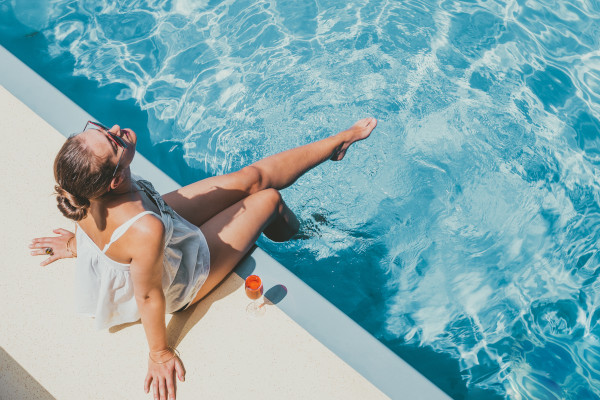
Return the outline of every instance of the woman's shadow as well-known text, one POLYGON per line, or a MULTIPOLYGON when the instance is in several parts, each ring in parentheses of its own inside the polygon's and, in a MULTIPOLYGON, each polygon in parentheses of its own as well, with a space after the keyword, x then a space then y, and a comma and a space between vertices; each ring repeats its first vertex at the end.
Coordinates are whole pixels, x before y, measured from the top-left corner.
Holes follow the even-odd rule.
MULTIPOLYGON (((169 344, 174 347, 178 346, 188 333, 206 314, 214 302, 223 299, 236 291, 243 285, 245 280, 256 269, 256 263, 252 255, 257 246, 255 245, 233 270, 241 279, 233 279, 229 276, 220 283, 203 299, 186 310, 174 313, 167 327, 167 335, 169 344)), ((287 294, 287 287, 281 284, 277 284, 264 293, 263 302, 260 307, 275 305, 282 301, 287 294)), ((138 321, 114 326, 109 329, 109 333, 116 333, 130 326, 141 324, 141 320, 138 321)))
POLYGON ((256 263, 254 259, 251 255, 257 246, 255 244, 242 260, 238 264, 230 274, 222 281, 205 297, 197 303, 191 306, 186 310, 174 313, 167 327, 167 333, 168 341, 173 347, 177 347, 185 337, 190 330, 204 317, 214 302, 218 301, 230 295, 243 286, 245 277, 251 275, 256 267, 256 263), (232 279, 231 274, 235 272, 243 279, 232 279))
MULTIPOLYGON (((252 255, 257 246, 255 244, 246 255, 232 271, 238 275, 243 279, 232 279, 230 274, 221 282, 205 297, 202 300, 185 310, 173 313, 167 327, 167 336, 170 346, 177 347, 187 334, 206 314, 214 302, 218 301, 230 295, 239 289, 244 283, 245 278, 253 273, 256 267, 256 263, 252 255)), ((110 333, 116 333, 126 328, 134 325, 141 324, 141 320, 137 321, 113 326, 109 330, 110 333)))
MULTIPOLYGON (((233 271, 242 279, 233 279, 229 276, 225 279, 203 299, 186 310, 174 314, 167 327, 167 334, 169 342, 175 347, 182 341, 187 334, 204 316, 208 311, 213 303, 223 298, 228 296, 237 290, 244 284, 246 278, 252 274, 256 267, 256 262, 251 256, 256 247, 256 244, 240 262, 233 271)), ((259 307, 274 305, 280 302, 287 294, 287 288, 283 285, 279 284, 272 287, 264 293, 263 302, 259 307)))
MULTIPOLYGON (((202 300, 185 310, 174 313, 167 327, 167 335, 168 341, 171 346, 176 347, 183 339, 194 325, 200 321, 208 311, 213 303, 228 296, 236 291, 244 284, 244 280, 256 269, 256 263, 252 254, 257 247, 255 244, 240 261, 233 271, 243 279, 232 279, 231 274, 222 281, 206 296, 202 300)), ((271 304, 276 304, 284 297, 288 290, 282 285, 278 285, 266 292, 263 306, 271 304)), ((216 188, 206 193, 202 194, 204 201, 210 201, 213 197, 218 200, 222 196, 225 189, 221 188, 216 188)), ((141 324, 141 320, 138 321, 114 326, 109 329, 109 333, 116 333, 132 325, 141 324)), ((171 196, 171 201, 173 205, 176 200, 183 201, 181 195, 172 193, 163 196, 163 200, 168 200, 167 196, 171 196)), ((237 196, 243 198, 244 193, 230 193, 230 196, 237 196)), ((200 199, 192 198, 185 198, 185 201, 197 201, 200 199)), ((222 242, 221 246, 227 246, 228 244, 222 242)), ((232 253, 237 250, 231 248, 232 253)))

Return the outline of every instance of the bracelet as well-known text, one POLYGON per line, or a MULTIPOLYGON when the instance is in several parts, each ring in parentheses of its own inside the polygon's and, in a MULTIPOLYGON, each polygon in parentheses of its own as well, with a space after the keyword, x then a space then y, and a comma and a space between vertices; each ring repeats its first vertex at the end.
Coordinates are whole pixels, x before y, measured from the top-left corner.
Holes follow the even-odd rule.
POLYGON ((71 243, 71 242, 75 236, 73 236, 67 241, 66 248, 67 246, 67 251, 72 255, 70 256, 77 257, 77 252, 72 250, 70 245, 71 243))
POLYGON ((173 356, 167 360, 165 361, 156 361, 151 357, 151 353, 149 351, 149 356, 150 360, 157 364, 164 364, 170 361, 174 358, 176 357, 180 357, 180 354, 177 349, 174 348, 170 346, 168 346, 168 350, 169 349, 173 352, 173 356))

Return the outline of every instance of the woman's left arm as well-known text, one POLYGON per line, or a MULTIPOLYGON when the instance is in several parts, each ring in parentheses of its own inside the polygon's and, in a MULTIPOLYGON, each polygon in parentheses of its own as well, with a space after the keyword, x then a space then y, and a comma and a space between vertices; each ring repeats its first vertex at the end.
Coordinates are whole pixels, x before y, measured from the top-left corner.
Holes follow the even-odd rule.
POLYGON ((164 228, 161 221, 154 217, 148 216, 131 228, 133 231, 127 243, 132 258, 130 270, 136 300, 147 339, 150 352, 148 363, 148 371, 144 384, 145 391, 149 392, 151 385, 153 390, 155 399, 167 400, 175 399, 176 387, 176 374, 182 382, 184 378, 185 372, 181 361, 168 344, 167 339, 165 317, 166 304, 162 286, 162 281, 164 250, 164 228))
POLYGON ((31 249, 31 255, 48 255, 51 256, 39 264, 45 266, 59 259, 77 257, 76 246, 76 238, 74 233, 61 228, 52 231, 60 236, 54 237, 48 237, 34 238, 28 247, 31 249))

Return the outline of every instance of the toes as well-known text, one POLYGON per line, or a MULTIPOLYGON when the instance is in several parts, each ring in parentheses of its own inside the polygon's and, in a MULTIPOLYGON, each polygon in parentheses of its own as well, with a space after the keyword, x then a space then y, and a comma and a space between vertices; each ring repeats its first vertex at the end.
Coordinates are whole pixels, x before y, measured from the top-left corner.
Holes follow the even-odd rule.
POLYGON ((353 125, 355 126, 362 127, 366 127, 369 123, 370 118, 365 118, 358 121, 353 125))
POLYGON ((355 123, 355 126, 363 127, 367 127, 374 126, 377 124, 377 120, 376 119, 372 117, 368 117, 360 120, 355 123))

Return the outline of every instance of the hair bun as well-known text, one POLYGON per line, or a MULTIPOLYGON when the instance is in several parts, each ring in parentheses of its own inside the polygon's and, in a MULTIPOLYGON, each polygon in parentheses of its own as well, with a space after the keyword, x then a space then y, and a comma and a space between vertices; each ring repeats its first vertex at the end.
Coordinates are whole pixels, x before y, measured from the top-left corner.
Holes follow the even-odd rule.
POLYGON ((68 192, 58 185, 56 185, 55 189, 57 193, 57 207, 65 217, 78 221, 84 218, 87 214, 87 210, 90 205, 89 199, 78 197, 68 192))

